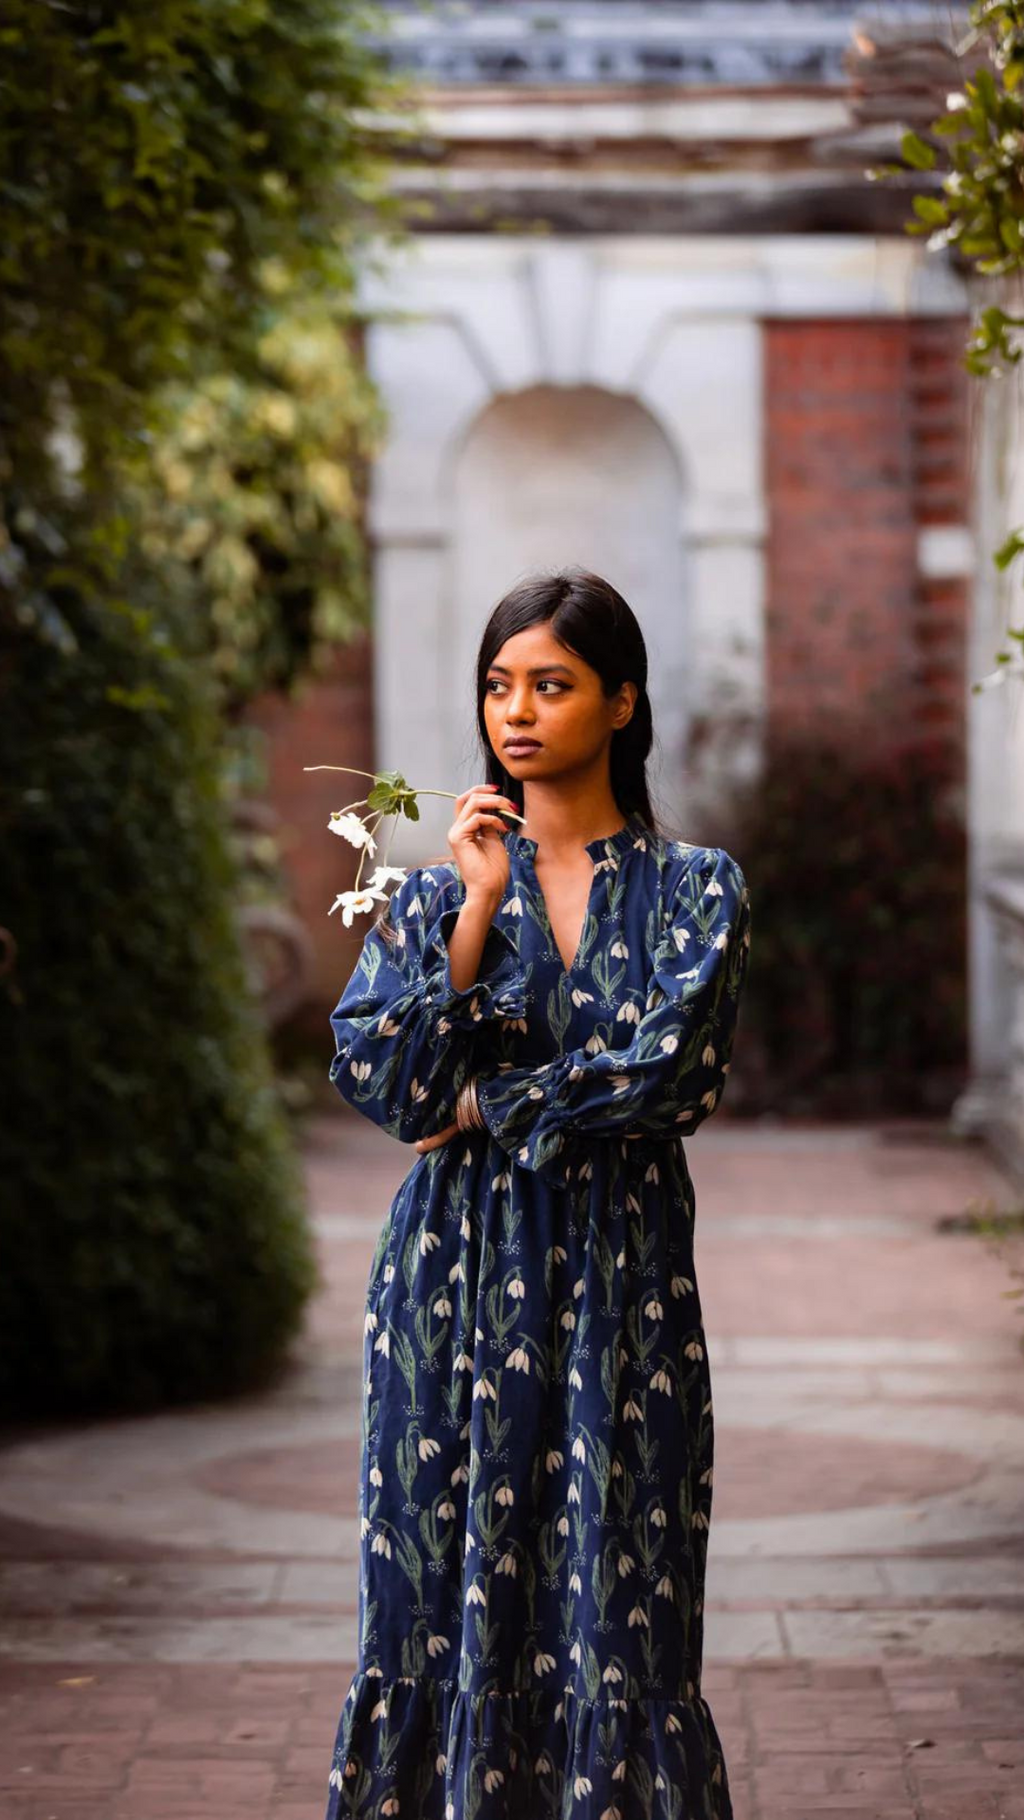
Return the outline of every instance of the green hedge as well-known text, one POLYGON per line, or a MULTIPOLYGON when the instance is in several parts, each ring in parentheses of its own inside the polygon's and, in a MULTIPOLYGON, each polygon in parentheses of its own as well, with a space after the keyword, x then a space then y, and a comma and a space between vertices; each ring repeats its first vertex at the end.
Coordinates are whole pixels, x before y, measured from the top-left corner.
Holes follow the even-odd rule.
POLYGON ((747 1111, 823 1117, 939 1114, 946 1112, 967 1075, 967 858, 961 787, 950 779, 948 753, 924 744, 900 752, 878 753, 879 730, 867 726, 861 745, 818 745, 808 738, 777 738, 769 745, 762 772, 736 799, 729 836, 750 884, 756 924, 743 1014, 746 1040, 740 1044, 747 1111))
POLYGON ((0 1193, 0 1407, 8 1416, 137 1409, 235 1391, 266 1380, 281 1363, 316 1278, 298 1170, 274 1084, 263 1031, 248 998, 233 911, 235 882, 218 795, 214 717, 199 679, 133 615, 66 602, 60 639, 51 643, 38 625, 7 630, 0 644, 0 923, 16 943, 15 962, 0 982, 0 1100, 3 1106, 0 1193))

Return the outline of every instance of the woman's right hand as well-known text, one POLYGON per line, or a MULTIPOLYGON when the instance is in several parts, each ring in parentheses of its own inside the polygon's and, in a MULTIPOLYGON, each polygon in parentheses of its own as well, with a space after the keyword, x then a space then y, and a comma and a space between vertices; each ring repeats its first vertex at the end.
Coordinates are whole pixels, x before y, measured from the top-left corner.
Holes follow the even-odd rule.
POLYGON ((449 845, 466 889, 466 894, 488 899, 497 904, 508 885, 510 874, 509 856, 503 838, 513 824, 496 812, 497 804, 519 812, 517 805, 509 798, 500 794, 495 786, 485 783, 471 787, 456 798, 457 815, 448 832, 449 845))

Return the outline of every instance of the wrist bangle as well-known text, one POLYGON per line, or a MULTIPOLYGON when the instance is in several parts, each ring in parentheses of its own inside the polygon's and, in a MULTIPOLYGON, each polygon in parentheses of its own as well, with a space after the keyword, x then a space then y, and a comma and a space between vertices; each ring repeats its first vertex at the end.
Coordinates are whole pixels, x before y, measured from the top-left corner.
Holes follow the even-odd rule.
POLYGON ((485 1128, 476 1095, 476 1081, 477 1077, 474 1075, 469 1077, 460 1089, 456 1101, 456 1122, 461 1130, 485 1128))

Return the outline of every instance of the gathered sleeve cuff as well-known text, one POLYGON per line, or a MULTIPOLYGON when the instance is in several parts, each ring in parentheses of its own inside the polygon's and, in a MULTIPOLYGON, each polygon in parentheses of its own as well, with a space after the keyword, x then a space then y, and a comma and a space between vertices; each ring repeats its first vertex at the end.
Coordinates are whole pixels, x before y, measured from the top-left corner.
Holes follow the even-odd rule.
POLYGON ((505 932, 493 924, 486 937, 477 979, 462 990, 453 987, 447 943, 459 913, 458 892, 450 878, 439 884, 426 867, 409 872, 392 894, 389 906, 390 940, 375 926, 367 932, 360 958, 330 1019, 336 1047, 328 1079, 348 1103, 401 1141, 414 1142, 454 1123, 457 1094, 474 1064, 474 1033, 484 1020, 521 1018, 526 1007, 526 983, 516 947, 505 932))

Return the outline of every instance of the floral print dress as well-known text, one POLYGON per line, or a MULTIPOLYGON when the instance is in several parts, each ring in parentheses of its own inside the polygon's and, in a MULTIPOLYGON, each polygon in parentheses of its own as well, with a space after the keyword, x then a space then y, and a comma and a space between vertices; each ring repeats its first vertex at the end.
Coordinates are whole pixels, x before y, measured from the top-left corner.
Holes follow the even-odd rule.
POLYGON ((328 1784, 327 1818, 452 1820, 733 1820, 726 1761, 701 1681, 704 1576, 712 1495, 713 1427, 709 1367, 693 1258, 694 1198, 682 1140, 714 1110, 724 1087, 750 942, 749 892, 741 869, 726 851, 662 838, 634 812, 616 834, 586 844, 595 868, 578 951, 567 971, 556 946, 534 864, 537 842, 509 832, 510 884, 488 933, 476 982, 453 988, 447 946, 466 890, 453 861, 412 869, 391 896, 392 946, 373 928, 331 1020, 337 1046, 330 1077, 347 1102, 407 1144, 452 1124, 459 1086, 474 1071, 485 1129, 461 1133, 419 1157, 397 1191, 372 1260, 365 1317, 357 1667, 342 1708, 328 1784))

